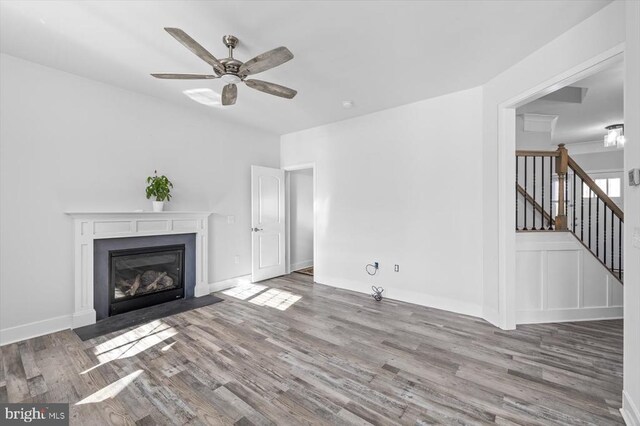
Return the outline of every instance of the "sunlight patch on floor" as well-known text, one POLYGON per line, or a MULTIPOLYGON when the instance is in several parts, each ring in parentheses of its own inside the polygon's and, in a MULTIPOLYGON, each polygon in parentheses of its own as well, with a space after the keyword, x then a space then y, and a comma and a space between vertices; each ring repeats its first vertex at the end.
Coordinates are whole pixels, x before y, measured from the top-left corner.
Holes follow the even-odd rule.
POLYGON ((247 283, 243 283, 222 292, 224 294, 241 300, 245 300, 259 293, 267 288, 267 286, 257 284, 247 283))
POLYGON ((267 291, 253 298, 248 302, 261 306, 268 306, 283 311, 285 310, 302 298, 302 296, 293 294, 286 291, 272 288, 267 291))
POLYGON ((81 405, 101 402, 116 396, 125 388, 133 382, 143 371, 140 369, 106 386, 75 404, 76 405, 81 405))
POLYGON ((174 336, 179 333, 174 328, 166 324, 160 320, 155 320, 127 332, 98 345, 94 348, 94 352, 99 362, 99 364, 82 372, 84 374, 100 366, 117 359, 130 358, 174 336))

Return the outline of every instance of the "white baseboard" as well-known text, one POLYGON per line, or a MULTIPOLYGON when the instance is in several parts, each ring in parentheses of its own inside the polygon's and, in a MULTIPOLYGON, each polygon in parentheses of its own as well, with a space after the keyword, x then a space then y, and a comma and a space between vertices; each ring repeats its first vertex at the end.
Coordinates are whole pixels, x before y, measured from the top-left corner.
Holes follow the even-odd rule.
POLYGON ((591 321, 613 319, 619 319, 623 318, 623 306, 617 307, 594 307, 566 309, 560 309, 533 311, 520 311, 516 312, 516 324, 522 324, 547 323, 554 322, 591 321))
POLYGON ((212 293, 224 290, 235 286, 239 284, 246 283, 251 283, 251 275, 243 275, 245 276, 240 276, 217 282, 209 284, 209 292, 212 293))
POLYGON ((84 311, 76 312, 72 316, 71 328, 76 328, 96 323, 96 313, 95 309, 91 308, 84 311))
POLYGON ((0 346, 9 344, 32 338, 51 333, 57 332, 63 330, 70 329, 72 324, 72 315, 65 315, 48 319, 8 328, 0 330, 0 346))
POLYGON ((640 411, 633 401, 632 401, 627 392, 623 390, 623 396, 622 407, 620 411, 627 426, 640 426, 640 411))
POLYGON ((210 284, 209 284, 205 282, 200 284, 196 284, 194 288, 194 297, 201 297, 210 294, 210 284))
MULTIPOLYGON (((473 303, 463 302, 451 299, 434 296, 422 293, 390 288, 386 288, 382 296, 390 299, 414 304, 448 311, 452 312, 482 318, 482 306, 473 303)), ((353 291, 366 294, 371 294, 371 284, 323 276, 320 277, 316 275, 315 282, 334 287, 353 291)))
MULTIPOLYGON (((95 323, 95 310, 91 309, 74 315, 66 315, 8 328, 0 329, 0 346, 5 345, 59 331, 95 323)), ((214 283, 208 284, 208 289, 209 293, 223 290, 234 286, 240 283, 251 281, 251 276, 247 275, 214 283)))
POLYGON ((502 327, 499 310, 491 308, 483 307, 482 318, 486 321, 499 328, 505 329, 502 327))
POLYGON ((311 260, 307 260, 291 264, 291 272, 310 267, 314 266, 313 265, 313 259, 309 259, 311 260))

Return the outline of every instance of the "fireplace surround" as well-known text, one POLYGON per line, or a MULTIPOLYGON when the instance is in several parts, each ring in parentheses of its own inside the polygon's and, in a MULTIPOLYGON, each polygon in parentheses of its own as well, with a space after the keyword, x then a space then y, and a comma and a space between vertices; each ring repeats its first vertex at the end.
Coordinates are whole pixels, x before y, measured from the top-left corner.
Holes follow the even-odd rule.
POLYGON ((95 262, 97 256, 104 259, 101 253, 103 243, 109 248, 109 240, 118 242, 110 250, 185 244, 185 265, 192 261, 193 268, 185 267, 184 290, 184 297, 199 297, 209 294, 208 271, 208 218, 212 212, 168 212, 67 212, 74 220, 75 273, 74 312, 71 326, 75 328, 95 323, 97 319, 106 318, 109 314, 108 252, 105 262, 95 262), (106 285, 96 286, 96 274, 101 265, 106 265, 106 285), (140 240, 147 237, 154 237, 154 242, 140 240), (179 236, 187 238, 181 242, 174 239, 179 236), (193 277, 188 277, 191 268, 193 277), (172 237, 165 240, 159 238, 172 237))

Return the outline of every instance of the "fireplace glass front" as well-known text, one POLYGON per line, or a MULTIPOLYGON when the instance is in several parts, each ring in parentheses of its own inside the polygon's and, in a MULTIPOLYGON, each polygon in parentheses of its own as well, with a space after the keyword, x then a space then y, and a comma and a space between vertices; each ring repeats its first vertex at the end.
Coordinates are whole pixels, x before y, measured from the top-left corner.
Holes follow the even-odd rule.
POLYGON ((185 252, 185 245, 167 246, 109 251, 110 279, 110 304, 109 315, 111 316, 184 297, 184 273, 183 269, 185 252))

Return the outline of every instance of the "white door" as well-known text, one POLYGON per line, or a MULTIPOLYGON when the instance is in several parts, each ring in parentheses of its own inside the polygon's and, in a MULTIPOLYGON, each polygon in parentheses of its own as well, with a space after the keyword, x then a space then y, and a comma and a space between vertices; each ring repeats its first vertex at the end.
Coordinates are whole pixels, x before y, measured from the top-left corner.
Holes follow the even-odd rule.
POLYGON ((251 167, 252 221, 252 283, 286 274, 285 253, 285 177, 283 170, 256 166, 251 167))

